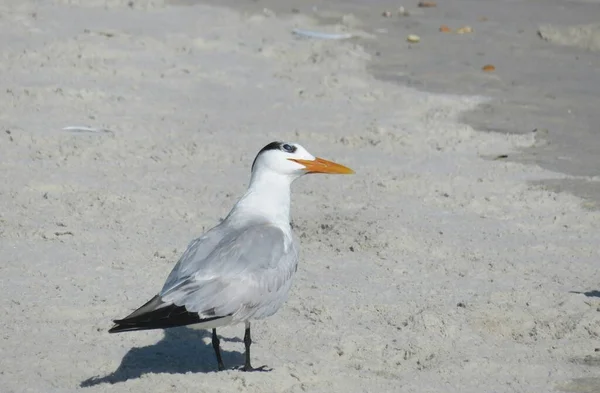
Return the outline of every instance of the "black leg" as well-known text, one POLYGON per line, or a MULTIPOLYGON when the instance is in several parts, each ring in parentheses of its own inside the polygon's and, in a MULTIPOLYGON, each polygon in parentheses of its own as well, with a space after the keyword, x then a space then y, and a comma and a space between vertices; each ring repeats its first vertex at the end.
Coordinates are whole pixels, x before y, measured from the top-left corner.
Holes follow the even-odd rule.
POLYGON ((268 367, 264 365, 255 369, 251 366, 250 353, 250 347, 252 342, 250 328, 250 323, 246 321, 245 333, 244 337, 245 351, 245 364, 241 371, 271 371, 268 367))
POLYGON ((251 337, 250 328, 249 324, 247 324, 245 330, 244 340, 245 348, 245 364, 243 370, 246 371, 251 371, 252 369, 250 357, 250 347, 252 342, 251 337))
POLYGON ((212 342, 213 348, 215 352, 218 364, 218 370, 220 371, 224 370, 224 366, 221 355, 220 350, 220 341, 217 335, 216 330, 214 327, 212 330, 212 342))

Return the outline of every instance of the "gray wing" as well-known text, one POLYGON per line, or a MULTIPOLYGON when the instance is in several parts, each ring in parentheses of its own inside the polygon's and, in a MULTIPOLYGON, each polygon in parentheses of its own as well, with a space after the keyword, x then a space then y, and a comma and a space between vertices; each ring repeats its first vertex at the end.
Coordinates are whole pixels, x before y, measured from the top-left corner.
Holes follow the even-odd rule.
POLYGON ((218 225, 190 243, 185 251, 167 278, 159 295, 161 295, 179 285, 185 280, 192 276, 197 272, 206 268, 209 256, 224 238, 224 232, 222 229, 222 225, 218 225))
POLYGON ((210 233, 192 242, 172 272, 159 295, 164 302, 182 306, 190 312, 197 312, 202 317, 233 315, 234 320, 242 320, 251 317, 259 318, 274 313, 285 300, 291 284, 291 279, 297 265, 297 252, 292 240, 280 228, 267 224, 260 224, 237 229, 220 236, 214 236, 219 240, 211 239, 210 233))

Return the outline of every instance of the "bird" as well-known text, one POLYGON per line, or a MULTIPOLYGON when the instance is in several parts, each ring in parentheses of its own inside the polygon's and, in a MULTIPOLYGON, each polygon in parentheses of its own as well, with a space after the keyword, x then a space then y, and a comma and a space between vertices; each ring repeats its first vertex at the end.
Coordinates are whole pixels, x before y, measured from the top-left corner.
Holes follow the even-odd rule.
POLYGON ((181 326, 188 326, 195 329, 212 329, 212 343, 219 372, 225 369, 220 350, 220 341, 215 328, 244 323, 245 362, 242 371, 268 371, 267 365, 253 369, 250 358, 251 334, 251 321, 266 318, 277 312, 287 299, 299 261, 299 243, 293 233, 290 222, 291 186, 294 181, 306 174, 354 174, 353 170, 343 165, 314 156, 298 143, 275 141, 263 147, 256 156, 252 164, 249 184, 247 190, 238 200, 224 220, 197 238, 191 241, 171 271, 158 294, 126 317, 113 320, 114 324, 109 333, 171 328, 181 326))

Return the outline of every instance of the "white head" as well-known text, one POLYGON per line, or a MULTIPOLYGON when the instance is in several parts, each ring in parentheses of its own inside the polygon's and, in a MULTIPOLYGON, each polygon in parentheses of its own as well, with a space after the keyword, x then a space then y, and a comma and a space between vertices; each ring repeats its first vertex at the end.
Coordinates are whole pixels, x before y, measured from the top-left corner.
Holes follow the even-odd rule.
POLYGON ((293 143, 276 141, 270 143, 260 150, 255 159, 252 165, 252 173, 253 177, 261 173, 278 174, 288 178, 292 181, 306 174, 315 173, 344 174, 350 174, 354 173, 351 169, 339 164, 316 157, 311 154, 303 147, 297 143, 293 143))
POLYGON ((306 174, 313 173, 352 174, 352 170, 342 165, 313 156, 308 151, 298 144, 285 142, 272 142, 259 151, 252 165, 252 173, 248 190, 236 204, 226 219, 230 224, 238 222, 244 224, 251 218, 259 217, 281 225, 285 228, 289 227, 290 195, 290 186, 294 180, 306 174))

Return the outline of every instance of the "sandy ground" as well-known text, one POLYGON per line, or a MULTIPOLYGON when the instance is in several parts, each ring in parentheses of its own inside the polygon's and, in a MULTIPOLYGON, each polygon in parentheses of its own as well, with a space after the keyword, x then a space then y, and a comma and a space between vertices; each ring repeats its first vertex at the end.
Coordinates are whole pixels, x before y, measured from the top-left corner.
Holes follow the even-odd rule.
MULTIPOLYGON (((463 113, 485 102, 483 97, 437 95, 379 81, 368 73, 369 54, 354 42, 299 40, 289 33, 294 26, 309 27, 316 22, 300 15, 280 19, 268 13, 249 15, 207 6, 169 6, 160 2, 116 1, 12 1, 0 6, 1 55, 0 234, 2 304, 0 374, 0 392, 335 392, 504 392, 599 392, 600 303, 599 254, 600 213, 582 209, 582 200, 568 194, 548 192, 531 182, 571 178, 536 166, 491 159, 535 145, 534 134, 481 133, 458 121, 463 113), (302 242, 302 259, 290 300, 278 314, 254 325, 253 361, 273 367, 271 373, 218 372, 207 335, 187 329, 109 335, 110 319, 123 316, 155 294, 189 240, 221 219, 246 187, 252 158, 261 147, 276 138, 300 142, 313 153, 346 164, 358 172, 354 177, 309 176, 296 182, 293 200, 293 224, 302 242), (89 126, 109 130, 103 133, 62 131, 64 126, 89 126)), ((225 362, 232 367, 242 365, 241 326, 222 329, 225 362)))
POLYGON ((569 182, 554 178, 543 182, 547 189, 570 192, 585 199, 587 207, 600 210, 600 183, 598 179, 600 163, 600 100, 598 96, 600 85, 600 0, 439 0, 436 7, 418 8, 417 1, 375 0, 171 0, 182 3, 227 4, 235 9, 255 12, 264 8, 275 10, 279 15, 297 12, 313 16, 325 24, 336 24, 352 28, 358 26, 375 37, 358 41, 372 57, 367 69, 378 79, 431 92, 450 94, 482 95, 493 98, 461 114, 461 121, 481 131, 523 134, 538 130, 538 144, 512 153, 508 159, 514 162, 531 163, 550 170, 573 175, 569 182), (408 34, 417 34, 421 40, 417 45, 406 43, 408 34), (486 64, 495 65, 496 72, 485 73, 480 70, 486 64), (457 29, 468 25, 473 31, 467 34, 456 34, 457 29), (447 26, 452 33, 439 32, 441 25, 447 26))

